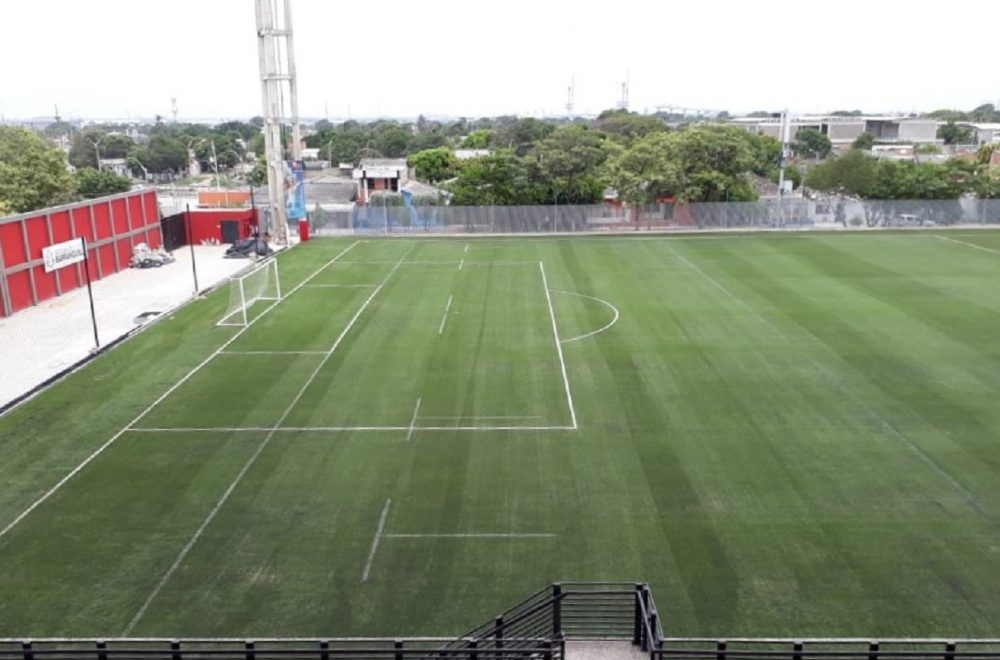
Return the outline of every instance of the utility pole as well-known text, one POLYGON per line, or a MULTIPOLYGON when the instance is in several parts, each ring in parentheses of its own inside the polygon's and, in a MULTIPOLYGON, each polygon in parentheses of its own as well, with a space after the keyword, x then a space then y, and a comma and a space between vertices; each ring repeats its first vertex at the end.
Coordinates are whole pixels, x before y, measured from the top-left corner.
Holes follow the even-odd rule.
POLYGON ((300 158, 301 133, 298 118, 298 108, 293 49, 290 0, 255 0, 257 37, 264 123, 265 151, 268 179, 268 190, 271 218, 271 232, 278 245, 288 245, 288 220, 286 204, 286 186, 285 161, 283 156, 282 125, 290 122, 292 129, 291 159, 296 160, 300 158), (284 99, 286 90, 290 103, 290 112, 286 114, 284 99), (283 13, 279 8, 283 4, 283 13))
POLYGON ((785 165, 788 154, 788 145, 790 138, 790 119, 789 112, 787 109, 781 113, 780 135, 781 149, 779 160, 778 202, 778 221, 780 227, 783 223, 782 215, 783 206, 785 171, 785 165))

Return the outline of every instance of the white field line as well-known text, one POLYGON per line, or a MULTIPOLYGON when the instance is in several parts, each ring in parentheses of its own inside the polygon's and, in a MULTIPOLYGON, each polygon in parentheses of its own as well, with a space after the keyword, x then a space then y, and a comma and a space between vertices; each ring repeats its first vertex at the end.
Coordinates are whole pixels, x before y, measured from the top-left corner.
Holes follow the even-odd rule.
POLYGON ((391 503, 391 499, 387 499, 381 513, 380 518, 370 551, 362 575, 362 583, 368 580, 373 563, 384 528, 391 503))
POLYGON ((317 350, 315 351, 224 351, 220 354, 227 355, 322 355, 326 352, 317 350))
POLYGON ((307 287, 315 289, 322 288, 373 288, 379 286, 376 284, 314 284, 307 287))
POLYGON ((499 261, 470 261, 466 263, 471 267, 486 266, 519 266, 538 263, 539 262, 526 260, 527 261, 505 261, 501 260, 499 261))
POLYGON ((553 292, 592 300, 604 305, 612 310, 613 314, 612 320, 604 326, 598 329, 576 337, 562 340, 562 343, 568 343, 578 341, 598 334, 610 328, 619 320, 620 314, 618 309, 612 304, 605 300, 589 295, 576 292, 561 290, 552 290, 553 292))
POLYGON ((294 293, 362 241, 355 241, 288 292, 283 298, 272 303, 205 359, 193 368, 125 426, 78 464, 74 468, 3 528, 0 532, 0 540, 33 511, 48 499, 92 461, 96 458, 178 388, 222 352, 261 318, 277 306, 282 301, 294 293))
POLYGON ((247 473, 267 446, 278 430, 346 336, 374 298, 398 269, 413 248, 411 248, 395 265, 360 307, 323 357, 265 437, 237 474, 216 504, 149 595, 123 632, 123 636, 128 636, 137 623, 141 620, 148 608, 181 564, 247 473))
MULTIPOLYGON (((385 265, 396 264, 397 262, 390 260, 344 260, 339 264, 348 265, 356 264, 363 265, 385 265)), ((415 260, 405 262, 405 266, 416 265, 451 265, 459 262, 453 260, 415 260)))
POLYGON ((549 287, 543 262, 539 261, 538 263, 542 278, 543 286, 550 314, 551 322, 565 389, 566 395, 571 417, 572 428, 577 429, 578 425, 562 349, 562 344, 559 338, 558 330, 549 287))
MULTIPOLYGON (((387 425, 373 425, 371 426, 329 426, 295 427, 286 426, 275 429, 270 427, 137 427, 128 429, 132 433, 223 433, 250 432, 305 433, 309 432, 322 433, 345 432, 380 432, 409 431, 411 426, 387 425)), ((572 426, 541 425, 529 426, 508 425, 464 426, 423 426, 413 425, 413 431, 557 431, 577 430, 572 426)))
POLYGON ((442 335, 444 330, 449 311, 451 307, 453 299, 453 295, 449 295, 443 315, 440 323, 439 328, 438 334, 442 335))
POLYGON ((463 253, 468 253, 470 246, 469 242, 468 244, 467 242, 464 247, 463 253))
POLYGON ((490 416, 480 416, 423 416, 419 419, 426 420, 508 420, 512 419, 516 420, 525 419, 542 419, 542 416, 526 416, 514 415, 510 416, 506 415, 490 416))
POLYGON ((465 263, 465 259, 463 258, 460 262, 458 268, 458 270, 463 270, 464 265, 465 263))
POLYGON ((559 534, 551 533, 487 533, 392 533, 382 534, 381 538, 419 539, 422 538, 449 538, 472 539, 501 539, 524 538, 555 538, 559 534))
POLYGON ((406 441, 409 442, 416 428, 415 425, 418 418, 420 406, 421 406, 421 399, 422 398, 418 397, 415 406, 411 420, 406 437, 406 441))
MULTIPOLYGON (((877 411, 862 397, 854 395, 853 399, 871 415, 879 420, 884 428, 890 431, 892 435, 901 441, 929 467, 940 477, 946 481, 965 498, 972 508, 979 511, 979 507, 975 495, 964 486, 946 470, 939 465, 933 458, 906 436, 893 426, 882 414, 877 411)), ((677 252, 668 244, 667 249, 673 253, 676 257, 735 302, 755 316, 781 338, 787 341, 789 338, 783 331, 749 303, 737 296, 684 256, 677 252)), ((829 374, 829 369, 815 358, 810 355, 809 360, 819 368, 829 374)))
POLYGON ((982 251, 998 255, 1000 255, 1000 250, 995 249, 951 238, 938 235, 934 235, 933 237, 940 240, 961 245, 982 251))

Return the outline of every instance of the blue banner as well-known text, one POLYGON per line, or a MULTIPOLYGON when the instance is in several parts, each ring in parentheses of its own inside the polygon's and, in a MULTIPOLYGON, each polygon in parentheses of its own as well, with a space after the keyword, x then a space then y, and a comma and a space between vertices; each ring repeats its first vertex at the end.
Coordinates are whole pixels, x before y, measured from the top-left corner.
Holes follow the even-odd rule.
POLYGON ((304 167, 302 161, 295 161, 290 164, 290 175, 290 181, 286 188, 286 208, 289 221, 296 221, 307 216, 306 203, 304 188, 304 167))

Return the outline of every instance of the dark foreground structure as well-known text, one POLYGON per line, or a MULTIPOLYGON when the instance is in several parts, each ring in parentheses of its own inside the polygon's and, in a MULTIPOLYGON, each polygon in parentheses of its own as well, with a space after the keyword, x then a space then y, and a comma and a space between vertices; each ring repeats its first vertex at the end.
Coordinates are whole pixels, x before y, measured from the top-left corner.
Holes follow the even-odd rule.
MULTIPOLYGON (((0 660, 283 660, 293 658, 321 660, 562 660, 567 657, 567 642, 615 641, 655 660, 855 660, 948 660, 1000 658, 1000 639, 815 639, 739 638, 727 639, 666 637, 649 585, 641 583, 562 582, 543 589, 489 621, 456 638, 275 638, 265 639, 231 638, 195 639, 146 638, 90 639, 0 639, 0 660)), ((570 656, 589 657, 586 643, 576 645, 570 656)))

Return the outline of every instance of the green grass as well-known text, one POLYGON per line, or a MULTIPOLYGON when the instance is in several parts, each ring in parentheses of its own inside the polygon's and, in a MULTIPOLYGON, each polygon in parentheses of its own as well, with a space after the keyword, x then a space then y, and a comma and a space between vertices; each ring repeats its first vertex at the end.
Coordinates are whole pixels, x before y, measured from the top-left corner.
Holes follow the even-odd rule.
MULTIPOLYGON (((996 636, 1000 606, 1000 253, 1000 232, 943 233, 985 251, 922 233, 800 234, 656 238, 488 239, 461 240, 364 240, 310 282, 375 286, 300 288, 267 313, 257 304, 249 330, 216 327, 230 296, 225 290, 187 306, 0 419, 0 530, 236 334, 229 351, 329 351, 325 354, 216 356, 136 422, 134 428, 221 429, 174 432, 128 430, 0 538, 0 636, 388 635, 461 633, 554 579, 651 581, 668 634, 738 636, 996 636), (597 297, 620 310, 618 323, 586 340, 564 342, 607 325, 614 313, 606 305, 559 290, 597 297), (381 515, 391 501, 368 581, 361 580, 381 515), (546 534, 533 537, 480 538, 428 536, 465 533, 546 534), (550 427, 530 430, 420 430, 456 426, 550 427), (551 314, 556 320, 573 407, 568 400, 551 314), (552 291, 550 310, 539 261, 552 291)), ((355 241, 336 239, 303 244, 280 258, 283 290, 289 291, 355 241)))

